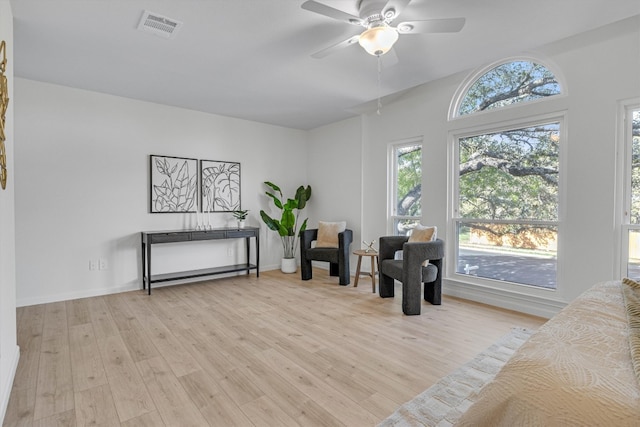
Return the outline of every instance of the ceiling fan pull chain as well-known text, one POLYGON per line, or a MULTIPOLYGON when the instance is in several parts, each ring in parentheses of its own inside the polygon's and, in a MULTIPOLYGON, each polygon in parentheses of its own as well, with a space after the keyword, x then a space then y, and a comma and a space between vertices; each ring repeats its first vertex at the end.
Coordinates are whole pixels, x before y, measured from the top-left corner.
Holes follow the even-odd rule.
POLYGON ((381 99, 381 55, 377 55, 378 70, 377 71, 378 98, 377 103, 377 115, 381 115, 381 110, 382 106, 381 99))

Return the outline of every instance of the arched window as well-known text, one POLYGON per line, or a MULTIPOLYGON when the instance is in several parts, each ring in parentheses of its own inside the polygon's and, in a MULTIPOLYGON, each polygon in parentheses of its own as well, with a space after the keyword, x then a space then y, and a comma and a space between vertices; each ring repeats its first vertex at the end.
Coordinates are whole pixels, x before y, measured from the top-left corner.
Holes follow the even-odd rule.
POLYGON ((529 60, 515 60, 497 65, 485 72, 475 79, 461 97, 456 110, 456 116, 461 116, 478 112, 500 108, 513 104, 525 102, 556 95, 561 94, 561 87, 556 77, 547 67, 529 60))
POLYGON ((561 85, 555 75, 547 67, 531 60, 518 59, 506 61, 483 68, 461 86, 454 101, 455 109, 452 113, 452 156, 454 160, 451 227, 456 239, 450 273, 464 276, 467 281, 491 280, 492 284, 503 282, 506 287, 516 284, 555 290, 557 278, 557 246, 559 230, 561 148, 564 132, 565 112, 553 111, 553 103, 548 103, 550 109, 538 108, 535 116, 514 115, 508 106, 548 98, 562 93, 561 85), (469 117, 488 110, 494 110, 480 122, 469 117))

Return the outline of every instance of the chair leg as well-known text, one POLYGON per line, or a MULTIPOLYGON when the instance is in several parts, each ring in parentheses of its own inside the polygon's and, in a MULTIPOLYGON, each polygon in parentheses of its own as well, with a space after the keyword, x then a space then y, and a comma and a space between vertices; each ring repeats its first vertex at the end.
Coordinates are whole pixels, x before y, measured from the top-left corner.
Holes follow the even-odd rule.
POLYGON ((301 261, 301 279, 304 280, 308 280, 312 279, 312 265, 311 260, 308 260, 304 259, 302 260, 301 261))
POLYGON ((339 283, 341 286, 345 286, 350 284, 350 273, 348 265, 343 264, 341 267, 338 263, 339 271, 339 283))
POLYGON ((339 276, 339 264, 337 263, 330 263, 330 276, 339 276))
POLYGON ((433 305, 441 305, 441 282, 436 281, 429 283, 424 283, 424 299, 429 302, 433 305))
POLYGON ((378 289, 380 297, 385 298, 394 297, 394 292, 395 288, 394 279, 379 272, 379 285, 378 289))
POLYGON ((403 293, 402 307, 404 315, 419 315, 421 312, 421 290, 420 282, 415 283, 411 281, 407 281, 402 285, 403 293))

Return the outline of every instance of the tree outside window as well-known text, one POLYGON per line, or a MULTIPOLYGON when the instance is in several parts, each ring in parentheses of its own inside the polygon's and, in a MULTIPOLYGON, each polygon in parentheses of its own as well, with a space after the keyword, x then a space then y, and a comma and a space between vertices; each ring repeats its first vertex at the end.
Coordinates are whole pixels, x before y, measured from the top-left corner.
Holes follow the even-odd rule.
POLYGON ((404 235, 421 221, 422 169, 422 144, 417 142, 392 145, 390 152, 391 163, 390 220, 393 235, 404 235))

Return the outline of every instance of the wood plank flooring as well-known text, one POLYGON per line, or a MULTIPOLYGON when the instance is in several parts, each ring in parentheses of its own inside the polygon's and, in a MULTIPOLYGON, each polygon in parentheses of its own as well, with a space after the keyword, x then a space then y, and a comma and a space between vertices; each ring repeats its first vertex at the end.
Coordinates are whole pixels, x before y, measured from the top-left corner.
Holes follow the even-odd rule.
POLYGON ((323 270, 318 269, 311 281, 300 281, 299 274, 285 275, 277 271, 264 272, 261 277, 241 276, 155 289, 150 297, 141 291, 17 308, 18 343, 22 351, 4 423, 9 426, 374 426, 398 407, 479 353, 515 326, 537 329, 545 320, 445 296, 440 307, 423 301, 422 316, 403 316, 401 309, 401 289, 398 283, 395 299, 382 299, 367 286, 341 286, 323 270))

